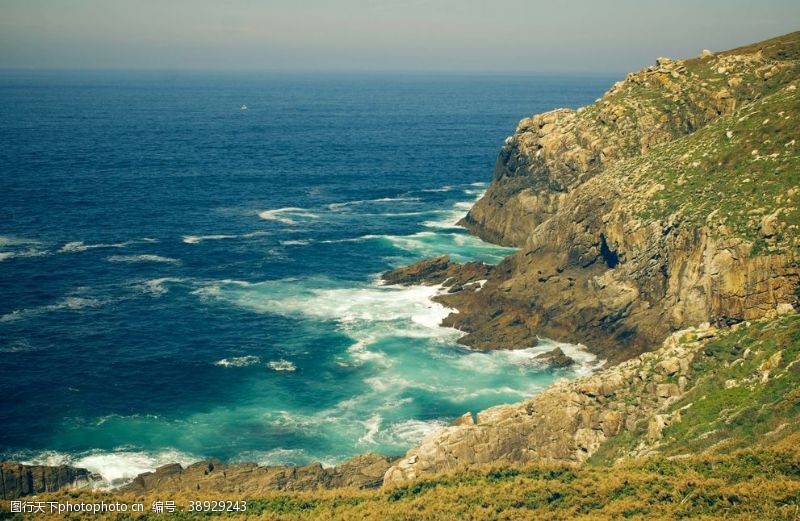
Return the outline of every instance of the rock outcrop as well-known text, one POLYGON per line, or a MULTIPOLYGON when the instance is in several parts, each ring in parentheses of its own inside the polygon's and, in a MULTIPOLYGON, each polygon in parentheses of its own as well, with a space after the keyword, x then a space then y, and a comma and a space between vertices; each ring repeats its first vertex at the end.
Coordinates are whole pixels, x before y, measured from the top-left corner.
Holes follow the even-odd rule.
POLYGON ((2 499, 7 500, 49 492, 54 492, 64 488, 79 489, 91 487, 93 483, 101 481, 100 477, 82 468, 76 468, 64 465, 56 466, 29 465, 7 462, 0 462, 0 491, 2 499))
POLYGON ((569 367, 575 364, 575 360, 565 354, 562 349, 557 347, 551 351, 538 355, 533 359, 552 369, 559 369, 569 367))
MULTIPOLYGON (((486 240, 520 249, 491 270, 479 290, 440 295, 437 300, 458 310, 443 322, 467 333, 460 342, 479 349, 523 348, 535 344, 537 336, 585 344, 613 366, 603 372, 571 382, 561 381, 530 400, 462 416, 453 424, 423 441, 385 474, 385 485, 397 485, 430 474, 493 463, 583 462, 623 433, 636 433, 644 441, 635 454, 647 454, 646 446, 659 444, 665 430, 681 422, 681 410, 671 408, 701 377, 691 369, 706 342, 740 324, 790 313, 800 305, 800 191, 797 174, 800 169, 796 138, 800 133, 800 32, 754 45, 684 61, 659 58, 653 66, 627 76, 592 105, 576 110, 561 109, 522 120, 501 149, 490 188, 460 223, 486 240)), ((778 353, 762 362, 748 384, 769 382, 770 368, 782 363, 778 353)), ((740 381, 732 378, 721 387, 736 388, 740 381)), ((448 273, 458 273, 458 267, 448 263, 448 273)))
MULTIPOLYGON (((482 238, 521 249, 490 271, 481 290, 441 296, 440 301, 459 310, 444 322, 467 333, 460 342, 478 349, 517 348, 535 344, 537 336, 582 343, 614 364, 657 346, 671 332, 703 322, 725 325, 760 317, 780 304, 797 304, 800 275, 800 193, 795 176, 800 164, 796 142, 800 112, 800 32, 760 44, 685 61, 660 58, 653 67, 628 75, 594 104, 578 110, 561 109, 522 120, 503 146, 488 191, 461 223, 482 238)), ((450 264, 448 274, 458 270, 450 264)))
POLYGON ((402 485, 415 479, 453 470, 474 469, 489 464, 530 464, 551 463, 580 465, 603 449, 613 459, 652 455, 663 449, 670 455, 691 445, 694 440, 665 439, 664 430, 683 421, 705 430, 704 438, 719 433, 719 440, 711 439, 704 446, 711 449, 725 443, 736 445, 737 427, 730 420, 750 409, 749 414, 764 414, 764 408, 785 401, 766 422, 792 421, 794 414, 785 412, 796 402, 797 356, 800 347, 794 339, 800 329, 800 320, 794 312, 779 319, 775 310, 757 323, 745 323, 729 328, 719 329, 707 324, 674 333, 665 340, 662 347, 595 374, 572 381, 563 379, 538 395, 519 404, 493 407, 474 415, 467 413, 447 427, 431 435, 388 470, 384 478, 385 486, 402 485), (722 388, 747 387, 753 395, 752 401, 728 398, 722 388), (722 386, 716 383, 728 374, 739 375, 722 386), (626 440, 612 448, 608 446, 619 438, 626 440), (710 422, 716 420, 722 426, 715 428, 710 422), (781 394, 779 388, 788 389, 789 395, 781 394), (776 338, 774 331, 780 331, 781 339, 776 338), (726 408, 731 402, 737 409, 726 408))
POLYGON ((373 454, 358 456, 334 467, 326 468, 318 463, 302 466, 260 466, 254 463, 236 463, 224 464, 217 460, 200 461, 184 468, 179 464, 164 465, 153 472, 142 473, 129 484, 122 487, 120 491, 142 494, 154 491, 161 493, 197 491, 226 493, 237 492, 255 493, 269 491, 303 491, 349 487, 361 489, 376 488, 382 485, 384 474, 396 459, 373 454))

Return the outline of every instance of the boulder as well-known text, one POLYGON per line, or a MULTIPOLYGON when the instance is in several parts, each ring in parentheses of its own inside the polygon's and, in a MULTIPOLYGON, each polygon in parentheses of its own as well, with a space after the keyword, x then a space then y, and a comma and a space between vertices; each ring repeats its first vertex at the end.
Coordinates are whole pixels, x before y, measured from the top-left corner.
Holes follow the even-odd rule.
POLYGON ((570 367, 575 364, 575 360, 565 354, 562 349, 558 347, 550 351, 537 355, 534 359, 538 362, 552 369, 558 369, 570 367))

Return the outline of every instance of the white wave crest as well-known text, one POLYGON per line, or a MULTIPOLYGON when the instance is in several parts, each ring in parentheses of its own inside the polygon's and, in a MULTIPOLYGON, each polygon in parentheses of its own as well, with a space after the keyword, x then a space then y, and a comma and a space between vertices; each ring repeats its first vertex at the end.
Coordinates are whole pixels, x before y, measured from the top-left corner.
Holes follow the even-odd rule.
POLYGON ((389 197, 373 199, 357 200, 338 203, 332 203, 328 205, 328 209, 332 211, 337 211, 347 207, 358 206, 379 203, 377 204, 386 203, 403 203, 418 202, 422 199, 415 197, 399 196, 401 197, 389 197))
POLYGON ((308 463, 309 457, 303 449, 296 449, 277 448, 267 451, 253 451, 241 453, 231 461, 249 463, 254 462, 260 465, 267 466, 291 466, 302 465, 308 463))
POLYGON ((251 366, 259 363, 260 361, 259 357, 252 355, 248 355, 240 357, 225 358, 214 362, 214 365, 225 367, 242 367, 251 366))
POLYGON ((236 235, 214 234, 209 235, 187 235, 182 238, 182 242, 189 244, 198 244, 204 241, 218 240, 233 239, 237 237, 236 235))
POLYGON ((108 257, 106 260, 110 262, 119 263, 158 263, 178 265, 181 261, 173 258, 152 254, 140 254, 138 255, 116 255, 108 257))
POLYGON ((280 222, 284 224, 291 225, 297 224, 297 219, 319 219, 318 215, 304 208, 296 207, 286 207, 284 208, 272 209, 259 212, 258 215, 261 219, 280 222))
POLYGON ((65 310, 73 311, 88 308, 93 308, 102 306, 106 302, 100 299, 76 296, 69 296, 63 298, 55 303, 35 308, 16 310, 10 313, 0 316, 0 322, 7 322, 30 318, 50 312, 65 310))
POLYGON ((297 370, 295 364, 290 361, 283 359, 276 360, 270 361, 266 364, 271 370, 282 372, 293 372, 297 370))
POLYGON ((148 294, 155 296, 159 296, 167 293, 168 291, 167 285, 172 283, 177 284, 187 281, 183 278, 167 277, 162 278, 158 278, 145 281, 139 286, 142 292, 148 294))
POLYGON ((17 237, 5 236, 0 236, 0 247, 5 251, 0 251, 0 262, 14 258, 19 258, 38 257, 48 255, 47 251, 40 248, 41 242, 36 240, 17 237))
POLYGON ((87 244, 82 241, 75 241, 73 242, 69 242, 63 245, 58 251, 62 253, 69 253, 82 252, 94 249, 119 248, 124 248, 136 243, 138 241, 128 241, 116 243, 109 243, 87 244))
POLYGON ((182 237, 182 243, 189 244, 195 245, 207 241, 228 240, 244 238, 251 238, 265 235, 269 232, 259 231, 242 234, 219 234, 197 235, 186 235, 182 237))
POLYGON ((384 435, 385 443, 404 446, 411 446, 420 442, 424 439, 437 433, 448 425, 444 421, 438 420, 433 420, 425 421, 412 419, 391 424, 386 430, 384 435))
POLYGON ((362 423, 366 429, 366 433, 358 439, 358 443, 363 443, 374 444, 375 442, 374 436, 380 431, 380 428, 382 419, 380 415, 376 414, 367 420, 362 423))
POLYGON ((46 451, 35 455, 29 459, 22 461, 26 464, 37 465, 69 465, 74 467, 83 468, 100 475, 109 486, 120 486, 130 481, 141 473, 153 471, 158 467, 170 463, 178 463, 185 466, 202 459, 195 456, 176 450, 168 450, 153 452, 139 452, 126 450, 112 451, 95 450, 77 454, 68 454, 51 451, 46 451))

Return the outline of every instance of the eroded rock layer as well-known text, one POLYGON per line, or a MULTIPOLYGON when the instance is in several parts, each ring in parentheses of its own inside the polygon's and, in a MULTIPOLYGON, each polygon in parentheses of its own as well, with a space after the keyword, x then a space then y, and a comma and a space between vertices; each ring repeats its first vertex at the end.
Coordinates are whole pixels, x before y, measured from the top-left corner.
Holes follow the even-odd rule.
POLYGON ((441 299, 460 311, 445 322, 467 332, 461 342, 482 349, 526 347, 538 336, 583 343, 612 362, 618 362, 657 346, 670 332, 703 322, 725 325, 759 317, 782 302, 797 303, 800 189, 798 66, 800 54, 800 32, 760 44, 685 61, 660 58, 654 66, 627 76, 594 104, 578 110, 561 109, 522 120, 499 154, 491 187, 461 223, 486 240, 521 248, 492 271, 481 291, 441 299))

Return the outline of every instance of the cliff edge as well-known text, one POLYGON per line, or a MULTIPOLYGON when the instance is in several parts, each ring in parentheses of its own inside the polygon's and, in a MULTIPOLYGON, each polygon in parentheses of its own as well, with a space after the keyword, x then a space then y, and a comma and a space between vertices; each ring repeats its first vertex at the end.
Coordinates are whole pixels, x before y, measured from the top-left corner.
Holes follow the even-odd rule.
POLYGON ((706 51, 690 61, 659 58, 654 66, 628 75, 593 104, 576 110, 559 109, 522 120, 500 150, 490 187, 461 222, 473 233, 489 241, 519 247, 519 251, 491 270, 481 290, 447 295, 441 301, 459 310, 444 322, 468 333, 461 342, 480 349, 513 348, 533 346, 538 336, 584 344, 614 364, 658 346, 672 332, 705 322, 721 326, 758 318, 782 303, 797 304, 800 209, 799 104, 800 32, 770 40, 717 54, 706 51))
POLYGON ((671 456, 779 439, 794 429, 797 393, 797 353, 800 337, 795 311, 800 299, 800 157, 797 140, 800 135, 800 32, 718 54, 706 51, 692 60, 658 59, 655 65, 627 76, 592 105, 576 110, 560 109, 522 120, 501 149, 489 189, 461 223, 483 239, 520 248, 496 267, 485 267, 481 286, 467 285, 477 267, 455 265, 441 259, 392 272, 387 276, 442 283, 452 289, 436 299, 456 309, 444 322, 467 332, 460 342, 479 349, 521 348, 534 345, 538 336, 581 343, 610 362, 607 370, 572 382, 561 382, 529 400, 468 415, 420 443, 386 473, 384 484, 394 486, 445 471, 476 468, 488 464, 582 464, 595 457, 609 462, 666 450, 671 456))

